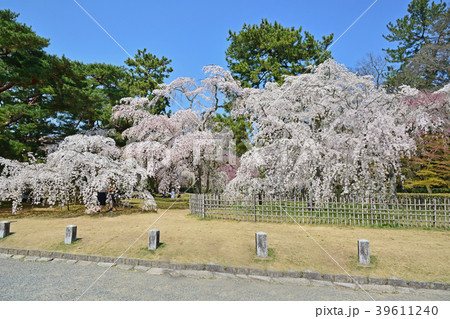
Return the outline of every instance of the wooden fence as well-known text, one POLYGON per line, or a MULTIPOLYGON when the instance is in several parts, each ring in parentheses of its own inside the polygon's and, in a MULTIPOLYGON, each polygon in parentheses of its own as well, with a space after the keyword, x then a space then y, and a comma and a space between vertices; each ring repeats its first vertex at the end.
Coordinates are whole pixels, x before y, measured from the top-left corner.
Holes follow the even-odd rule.
POLYGON ((189 201, 190 213, 203 218, 236 220, 241 221, 311 224, 326 224, 358 226, 385 226, 407 228, 432 228, 450 230, 450 198, 403 197, 393 198, 387 198, 379 197, 363 199, 351 198, 345 198, 323 202, 313 202, 305 198, 288 199, 284 198, 266 198, 256 197, 245 200, 239 200, 225 197, 221 195, 207 194, 192 194, 189 201))

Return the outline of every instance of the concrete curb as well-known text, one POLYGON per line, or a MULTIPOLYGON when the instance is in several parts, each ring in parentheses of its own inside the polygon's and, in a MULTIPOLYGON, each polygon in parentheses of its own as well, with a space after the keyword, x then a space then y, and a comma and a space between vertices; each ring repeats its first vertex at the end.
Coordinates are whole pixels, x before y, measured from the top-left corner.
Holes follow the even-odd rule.
POLYGON ((408 281, 394 277, 388 278, 383 278, 356 276, 352 279, 346 275, 321 274, 310 270, 300 271, 280 271, 228 266, 224 266, 210 262, 205 264, 192 263, 188 264, 180 264, 166 261, 120 258, 92 255, 80 255, 68 253, 19 249, 0 247, 0 259, 14 259, 38 262, 60 262, 77 263, 81 265, 95 265, 103 267, 110 267, 114 266, 121 269, 145 271, 153 275, 166 274, 176 274, 188 276, 207 278, 213 277, 222 278, 249 279, 277 283, 284 283, 334 286, 355 289, 361 289, 391 292, 396 290, 402 292, 409 290, 426 289, 450 291, 450 284, 436 282, 408 281))

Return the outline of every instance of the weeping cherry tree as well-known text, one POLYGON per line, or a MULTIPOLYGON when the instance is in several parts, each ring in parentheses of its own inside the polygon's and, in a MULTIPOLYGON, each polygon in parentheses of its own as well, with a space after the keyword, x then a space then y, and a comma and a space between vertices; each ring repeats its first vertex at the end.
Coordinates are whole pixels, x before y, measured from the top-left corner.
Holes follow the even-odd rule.
POLYGON ((124 157, 136 159, 157 182, 159 192, 167 192, 171 187, 180 188, 180 182, 183 178, 195 184, 197 193, 202 193, 202 186, 206 187, 206 191, 223 189, 227 179, 226 173, 218 169, 234 159, 230 146, 232 139, 232 132, 225 130, 217 131, 213 118, 216 111, 229 101, 232 96, 238 95, 241 89, 239 82, 235 81, 229 72, 218 66, 213 65, 202 68, 207 77, 198 83, 195 79, 183 77, 179 78, 168 84, 160 84, 158 89, 152 91, 155 96, 151 101, 145 98, 125 98, 121 100, 121 104, 114 107, 113 112, 113 120, 127 120, 132 126, 123 132, 123 136, 130 141, 124 148, 124 157), (152 104, 157 102, 162 96, 172 100, 183 100, 188 105, 187 109, 182 109, 169 116, 165 114, 161 115, 154 115, 147 111, 152 104))
POLYGON ((23 193, 28 193, 33 204, 59 205, 63 206, 75 202, 80 202, 84 204, 88 212, 97 211, 98 207, 97 193, 105 184, 114 183, 123 199, 130 199, 135 196, 143 199, 143 210, 156 210, 156 204, 152 196, 146 189, 147 171, 138 165, 137 161, 133 159, 121 160, 121 151, 115 144, 114 140, 105 136, 77 134, 66 138, 51 151, 45 163, 38 163, 34 160, 28 163, 23 163, 0 158, 0 165, 2 169, 0 176, 0 200, 5 201, 9 200, 13 202, 12 210, 15 214, 21 207, 23 193))
POLYGON ((395 193, 395 179, 400 176, 400 158, 411 154, 415 148, 415 143, 411 133, 420 127, 438 125, 439 119, 433 122, 429 112, 422 108, 406 109, 408 94, 418 94, 405 87, 400 94, 389 94, 383 89, 375 86, 370 76, 359 76, 350 72, 342 65, 331 59, 318 66, 311 68, 311 73, 295 76, 286 76, 284 84, 268 83, 264 89, 249 88, 243 90, 240 100, 233 114, 249 116, 253 129, 252 133, 254 146, 252 150, 243 155, 237 175, 227 186, 227 192, 236 195, 254 195, 262 192, 269 195, 277 195, 292 196, 304 193, 317 200, 327 199, 336 196, 349 194, 366 196, 376 193, 395 193))

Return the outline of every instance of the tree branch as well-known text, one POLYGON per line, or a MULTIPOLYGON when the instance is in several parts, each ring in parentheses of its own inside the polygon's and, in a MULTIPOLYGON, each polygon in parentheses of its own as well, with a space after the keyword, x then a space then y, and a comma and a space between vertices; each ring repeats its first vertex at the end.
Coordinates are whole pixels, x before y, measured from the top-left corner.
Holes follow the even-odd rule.
POLYGON ((7 84, 2 87, 0 87, 0 93, 1 93, 11 88, 14 84, 15 83, 11 82, 7 84))
POLYGON ((81 122, 83 118, 83 114, 82 113, 77 123, 74 127, 74 129, 78 129, 77 128, 81 122))
POLYGON ((106 87, 108 87, 108 86, 103 80, 104 75, 100 76, 91 75, 93 79, 94 77, 95 81, 96 79, 98 83, 106 87))
POLYGON ((22 100, 22 103, 26 103, 30 106, 36 105, 36 103, 37 99, 43 95, 42 93, 38 93, 38 94, 31 95, 22 100), (29 100, 32 99, 31 101, 29 100))
POLYGON ((26 114, 24 113, 22 113, 16 116, 15 117, 11 115, 10 118, 10 120, 3 123, 2 125, 3 127, 8 126, 13 123, 24 117, 26 114))
POLYGON ((4 49, 3 48, 1 52, 0 50, 0 56, 5 56, 11 53, 11 50, 4 49))

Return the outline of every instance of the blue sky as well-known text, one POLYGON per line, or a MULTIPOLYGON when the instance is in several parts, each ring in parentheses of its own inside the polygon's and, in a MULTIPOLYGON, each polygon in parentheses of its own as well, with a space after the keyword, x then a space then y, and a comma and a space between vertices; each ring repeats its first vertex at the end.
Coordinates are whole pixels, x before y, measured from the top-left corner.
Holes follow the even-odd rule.
MULTIPOLYGON (((334 32, 336 40, 375 0, 340 0, 290 1, 286 0, 268 1, 263 0, 191 1, 85 0, 76 0, 132 55, 144 48, 158 56, 165 56, 172 60, 173 71, 169 81, 181 76, 200 78, 202 65, 215 64, 226 67, 225 51, 229 44, 226 40, 229 30, 240 31, 244 23, 258 25, 263 17, 272 22, 276 20, 286 27, 301 27, 319 38, 334 32)), ((77 5, 73 0, 0 0, 0 8, 8 8, 20 14, 19 21, 31 26, 39 35, 50 39, 51 43, 46 52, 85 62, 102 62, 121 65, 128 55, 103 32, 77 5)), ((350 68, 368 52, 379 54, 382 48, 393 47, 381 35, 387 33, 386 24, 404 16, 410 0, 379 0, 331 49, 333 57, 350 68)))

